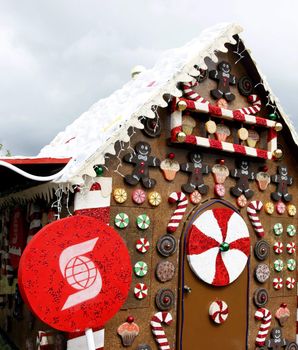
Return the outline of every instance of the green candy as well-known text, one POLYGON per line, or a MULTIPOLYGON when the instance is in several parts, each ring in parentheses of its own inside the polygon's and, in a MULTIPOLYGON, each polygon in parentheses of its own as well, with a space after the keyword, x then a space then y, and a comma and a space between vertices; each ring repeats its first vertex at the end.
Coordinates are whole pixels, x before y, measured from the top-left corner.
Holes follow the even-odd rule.
POLYGON ((287 262, 287 266, 288 270, 293 271, 296 269, 296 263, 295 259, 289 259, 287 262))
POLYGON ((283 232, 283 227, 281 223, 276 223, 273 228, 275 235, 280 236, 283 232))
POLYGON ((275 271, 279 272, 283 270, 284 264, 282 260, 280 259, 278 259, 274 261, 274 267, 275 271))
POLYGON ((287 228, 287 234, 291 237, 295 235, 296 234, 296 230, 295 226, 291 224, 292 225, 288 225, 287 228))
POLYGON ((230 244, 226 242, 222 242, 220 245, 219 250, 223 252, 224 252, 228 251, 230 247, 229 245, 230 244))
POLYGON ((129 218, 127 214, 123 213, 118 213, 115 218, 115 224, 118 228, 122 229, 127 227, 129 223, 129 218))
POLYGON ((146 214, 142 214, 138 216, 136 221, 137 223, 138 228, 142 229, 143 230, 147 229, 150 225, 150 219, 146 214))
POLYGON ((134 272, 138 277, 142 277, 146 275, 148 271, 148 267, 146 263, 142 261, 138 261, 134 266, 134 272))

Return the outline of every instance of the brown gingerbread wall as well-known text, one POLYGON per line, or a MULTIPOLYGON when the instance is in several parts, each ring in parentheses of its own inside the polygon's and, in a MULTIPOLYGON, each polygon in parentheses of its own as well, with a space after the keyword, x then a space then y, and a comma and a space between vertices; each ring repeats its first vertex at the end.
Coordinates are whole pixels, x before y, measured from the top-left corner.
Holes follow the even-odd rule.
MULTIPOLYGON (((119 205, 112 197, 110 225, 114 226, 114 218, 120 212, 128 214, 130 222, 127 228, 121 230, 116 228, 127 244, 133 266, 138 261, 145 261, 149 267, 149 273, 142 279, 134 276, 128 298, 124 306, 105 327, 105 349, 109 350, 124 349, 117 333, 118 326, 124 322, 128 316, 133 316, 141 331, 130 349, 137 349, 139 344, 147 344, 153 349, 159 349, 150 330, 150 320, 158 310, 155 304, 156 293, 163 288, 170 288, 177 298, 170 311, 173 318, 172 324, 164 327, 172 350, 180 348, 180 331, 182 323, 181 299, 182 295, 182 262, 184 257, 180 239, 184 237, 186 224, 201 206, 215 198, 214 191, 214 180, 211 173, 204 177, 205 184, 209 186, 209 193, 203 197, 202 203, 196 206, 189 203, 183 221, 173 235, 177 241, 177 250, 173 255, 167 258, 161 256, 156 249, 157 239, 166 234, 167 225, 176 206, 168 204, 168 196, 174 191, 181 191, 181 185, 188 182, 188 174, 180 171, 172 182, 167 181, 159 168, 150 168, 150 176, 156 180, 155 190, 162 195, 162 203, 157 207, 152 207, 147 200, 141 205, 134 204, 131 197, 135 188, 143 188, 141 184, 130 186, 124 182, 123 175, 132 173, 133 165, 126 163, 122 160, 124 154, 129 153, 138 141, 150 143, 152 150, 151 154, 162 160, 171 152, 175 154, 175 159, 181 164, 187 162, 187 153, 192 150, 198 150, 210 169, 219 159, 223 159, 230 170, 235 168, 235 160, 241 157, 236 155, 182 144, 169 145, 170 125, 170 108, 158 111, 162 127, 161 135, 157 138, 150 138, 139 130, 132 130, 130 144, 117 145, 117 156, 109 156, 104 176, 113 177, 113 188, 125 188, 129 196, 125 203, 119 205), (155 270, 158 263, 166 260, 172 262, 176 268, 173 280, 161 284, 156 278, 155 270), (143 300, 138 300, 134 297, 133 288, 138 281, 148 285, 148 296, 143 300), (135 247, 135 241, 141 237, 146 237, 150 243, 150 250, 145 254, 138 253, 135 247), (147 214, 151 220, 150 227, 144 231, 137 228, 136 219, 139 214, 147 214)), ((276 258, 272 246, 277 239, 273 232, 273 224, 282 223, 284 227, 290 224, 297 226, 297 215, 291 218, 287 213, 280 215, 275 213, 270 216, 261 210, 260 218, 265 230, 265 239, 270 245, 270 255, 266 262, 270 267, 271 276, 265 284, 258 283, 254 277, 254 269, 259 262, 254 256, 254 246, 258 239, 247 216, 246 207, 239 210, 249 229, 251 242, 251 254, 249 264, 241 275, 232 285, 221 288, 212 287, 199 280, 189 269, 185 260, 185 278, 193 291, 190 295, 192 311, 188 307, 187 327, 195 326, 197 322, 205 323, 204 334, 186 333, 190 339, 183 339, 183 350, 217 348, 224 350, 244 350, 246 345, 242 335, 248 333, 248 350, 255 349, 255 339, 260 323, 254 319, 254 314, 257 309, 253 302, 254 291, 258 288, 266 288, 269 294, 269 301, 266 306, 273 315, 281 303, 286 303, 291 312, 290 318, 283 328, 283 336, 291 341, 295 340, 296 326, 296 288, 289 290, 285 287, 278 291, 273 289, 272 280, 277 274, 273 269, 273 263, 276 258), (216 328, 208 318, 209 299, 227 299, 231 307, 230 318, 234 322, 227 322, 216 328), (235 319, 233 312, 240 316, 239 331, 235 329, 235 319), (241 300, 237 304, 240 294, 241 300), (223 336, 226 340, 221 342, 223 336), (228 341, 234 337, 234 341, 228 341)), ((281 161, 266 161, 255 158, 249 158, 251 170, 257 173, 262 165, 268 165, 270 175, 274 175, 279 164, 287 165, 289 175, 294 177, 294 184, 288 189, 293 196, 292 204, 297 205, 298 183, 295 177, 297 166, 295 155, 297 148, 292 141, 288 130, 285 126, 283 131, 279 133, 278 142, 282 145, 284 156, 281 161)), ((232 73, 238 77, 249 75, 255 82, 259 82, 257 74, 248 57, 235 64, 239 57, 231 52, 236 48, 230 47, 228 54, 220 54, 219 60, 225 59, 232 63, 232 73)), ((33 331, 27 330, 28 312, 25 312, 25 319, 20 322, 14 321, 12 331, 9 335, 21 349, 25 349, 25 338, 29 335, 34 335, 38 329, 48 329, 38 321, 33 331)), ((261 200, 264 204, 270 200, 270 193, 276 190, 276 185, 270 184, 265 192, 259 191, 256 181, 250 181, 250 188, 255 192, 252 200, 261 200)), ((228 105, 231 110, 248 105, 245 98, 238 93, 237 87, 232 87, 231 91, 236 95, 236 100, 228 105)), ((215 81, 207 79, 200 86, 200 94, 211 101, 209 91, 217 86, 215 81)), ((199 114, 191 114, 198 122, 193 134, 204 133, 204 126, 208 116, 199 114)), ((235 179, 229 177, 225 183, 226 194, 224 200, 236 206, 235 197, 231 196, 229 190, 235 183, 235 179)), ((237 138, 237 129, 242 125, 238 123, 225 122, 233 131, 227 141, 234 142, 237 138)), ((261 134, 260 146, 265 147, 266 139, 266 131, 256 128, 261 134)), ((285 232, 280 239, 285 244, 296 239, 288 237, 285 232)), ((295 277, 296 273, 285 270, 278 275, 295 277)), ((209 70, 216 68, 216 63, 207 62, 209 70)), ((5 312, 0 312, 1 327, 3 327, 5 312)), ((263 108, 259 115, 266 117, 269 111, 263 108)), ((271 327, 279 326, 273 316, 271 327)), ((281 257, 285 261, 290 257, 284 252, 281 257)), ((144 190, 148 194, 153 190, 144 190)), ((266 98, 262 96, 264 102, 266 98)))

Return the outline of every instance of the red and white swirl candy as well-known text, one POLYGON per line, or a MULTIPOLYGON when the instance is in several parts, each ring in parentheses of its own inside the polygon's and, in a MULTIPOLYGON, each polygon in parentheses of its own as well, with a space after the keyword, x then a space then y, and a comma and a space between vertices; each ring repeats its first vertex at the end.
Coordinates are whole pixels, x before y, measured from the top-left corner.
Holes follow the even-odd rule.
POLYGON ((178 203, 177 207, 172 216, 167 226, 167 231, 170 233, 174 233, 177 229, 180 223, 187 208, 188 202, 188 200, 186 196, 183 192, 172 192, 169 197, 168 200, 169 203, 178 203))
POLYGON ((292 289, 295 288, 295 284, 296 282, 294 278, 290 277, 289 276, 286 280, 286 285, 288 289, 292 289))
POLYGON ((290 254, 294 254, 296 250, 296 246, 295 242, 289 242, 291 243, 287 243, 286 249, 287 247, 287 252, 290 254))
POLYGON ((283 243, 281 242, 275 242, 273 246, 273 249, 276 254, 282 254, 283 252, 283 243))
POLYGON ((255 319, 257 320, 261 320, 261 325, 259 328, 259 330, 256 338, 256 342, 255 342, 257 346, 261 346, 265 345, 266 338, 268 334, 271 323, 272 317, 271 313, 268 309, 264 308, 259 308, 255 313, 255 319))
POLYGON ((262 208, 263 207, 263 203, 260 201, 256 200, 249 203, 247 207, 247 212, 252 225, 258 237, 260 237, 260 238, 264 236, 265 232, 258 215, 257 214, 262 208))
POLYGON ((277 277, 273 279, 273 285, 274 289, 279 290, 283 287, 283 279, 279 277, 277 277))
POLYGON ((228 306, 225 301, 219 300, 215 300, 217 301, 212 302, 209 308, 209 314, 213 321, 218 324, 223 324, 221 323, 225 322, 228 317, 228 306))
POLYGON ((148 286, 147 288, 146 284, 142 283, 138 283, 138 285, 137 283, 134 289, 134 294, 137 299, 144 299, 148 294, 148 286))
POLYGON ((163 327, 162 324, 165 323, 166 325, 170 325, 173 319, 171 313, 167 312, 157 312, 152 318, 150 323, 151 325, 151 329, 155 339, 158 344, 160 350, 169 350, 171 349, 163 327))
POLYGON ((145 238, 141 238, 137 240, 136 245, 136 249, 141 253, 146 253, 149 249, 150 245, 149 241, 145 238))

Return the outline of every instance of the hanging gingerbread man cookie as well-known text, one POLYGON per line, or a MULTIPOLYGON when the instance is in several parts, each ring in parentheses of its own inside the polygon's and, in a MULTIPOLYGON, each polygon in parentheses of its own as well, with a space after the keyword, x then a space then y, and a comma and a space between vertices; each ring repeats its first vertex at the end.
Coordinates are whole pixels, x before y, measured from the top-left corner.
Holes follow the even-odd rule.
POLYGON ((238 163, 239 167, 235 169, 232 170, 230 174, 231 176, 238 179, 236 185, 230 189, 232 196, 233 194, 236 198, 243 194, 247 199, 251 198, 252 197, 254 193, 249 187, 249 180, 254 180, 255 176, 253 172, 249 170, 249 164, 247 160, 242 160, 238 163))
POLYGON ((135 164, 135 167, 131 175, 125 175, 125 181, 131 185, 136 185, 140 180, 145 188, 153 188, 157 182, 155 180, 149 177, 149 167, 156 167, 160 165, 160 161, 157 157, 150 156, 151 148, 149 144, 144 142, 138 142, 135 147, 135 153, 126 154, 123 159, 129 163, 135 164))
POLYGON ((180 168, 181 168, 182 171, 191 173, 189 180, 187 184, 182 185, 182 189, 184 192, 191 193, 195 191, 197 188, 201 195, 202 194, 206 194, 208 191, 208 186, 204 184, 203 177, 204 174, 208 174, 209 173, 209 169, 208 165, 203 163, 201 155, 197 152, 192 152, 189 154, 189 158, 190 162, 182 164, 180 168))
POLYGON ((228 62, 224 61, 223 61, 218 64, 217 69, 218 70, 213 70, 209 72, 209 76, 210 78, 218 81, 218 85, 217 89, 214 89, 210 91, 211 95, 216 99, 224 98, 229 102, 233 101, 235 99, 235 95, 230 92, 230 84, 235 86, 236 82, 236 78, 235 76, 231 74, 231 66, 228 62))
POLYGON ((282 199, 282 198, 287 202, 291 201, 292 199, 292 195, 288 193, 288 186, 293 184, 293 178, 290 176, 288 176, 288 170, 286 166, 278 166, 276 175, 271 176, 271 180, 272 182, 277 184, 277 187, 276 192, 271 192, 271 197, 274 201, 278 201, 282 199))

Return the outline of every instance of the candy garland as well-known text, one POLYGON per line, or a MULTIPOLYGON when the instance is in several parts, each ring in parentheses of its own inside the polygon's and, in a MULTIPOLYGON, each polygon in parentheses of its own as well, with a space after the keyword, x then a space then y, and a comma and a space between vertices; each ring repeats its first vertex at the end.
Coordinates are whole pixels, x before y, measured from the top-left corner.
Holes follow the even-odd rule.
POLYGON ((247 207, 247 212, 252 225, 258 237, 263 237, 265 233, 263 227, 257 214, 257 210, 258 211, 262 210, 263 204, 262 202, 257 200, 257 201, 251 201, 247 207))
POLYGON ((261 325, 258 332, 256 339, 256 342, 255 342, 257 346, 261 346, 265 345, 265 341, 268 334, 271 323, 272 317, 271 313, 268 309, 264 308, 259 308, 255 313, 255 319, 257 320, 261 320, 261 325))
POLYGON ((243 114, 249 115, 258 113, 261 109, 261 101, 259 97, 257 95, 253 94, 248 96, 248 103, 249 101, 252 105, 253 106, 245 107, 235 110, 243 114))
POLYGON ((158 343, 159 347, 160 350, 170 350, 171 348, 169 344, 169 342, 165 334, 164 327, 163 329, 162 323, 165 323, 166 325, 170 325, 173 319, 171 313, 167 312, 157 312, 152 318, 150 323, 151 325, 151 329, 157 343, 158 343))
POLYGON ((167 226, 167 231, 170 233, 174 233, 177 229, 180 223, 187 208, 188 202, 188 200, 186 196, 183 192, 172 192, 169 197, 168 200, 169 203, 178 203, 176 209, 171 217, 171 218, 167 226))

